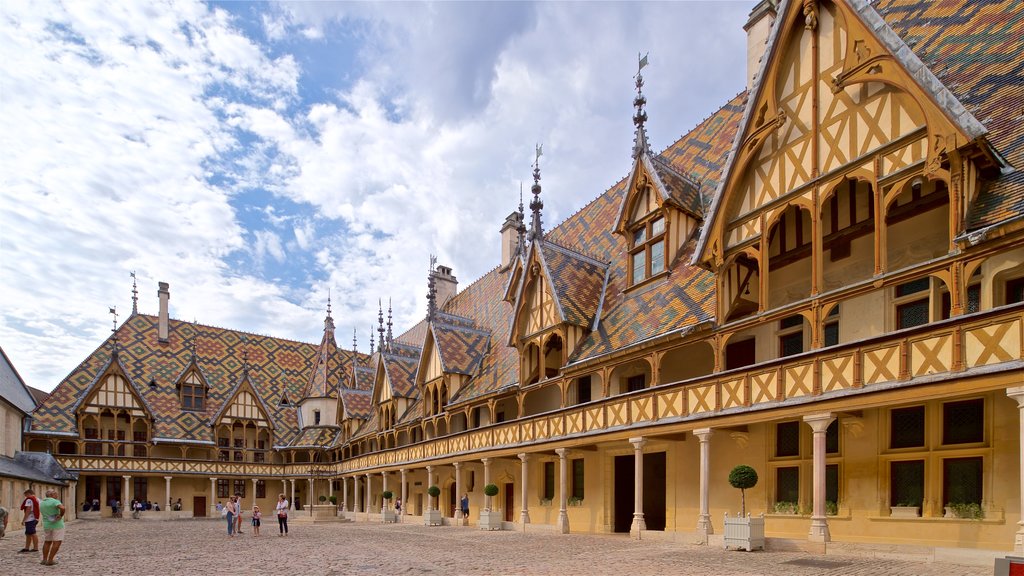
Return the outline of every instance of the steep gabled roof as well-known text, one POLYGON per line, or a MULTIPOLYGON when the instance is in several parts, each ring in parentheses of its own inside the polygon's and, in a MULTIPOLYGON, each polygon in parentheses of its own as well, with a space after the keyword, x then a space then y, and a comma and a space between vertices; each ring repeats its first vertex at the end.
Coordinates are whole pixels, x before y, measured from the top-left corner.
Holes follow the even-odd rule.
POLYGON ((372 411, 372 399, 370 390, 356 390, 344 388, 340 390, 340 400, 346 417, 353 418, 363 419, 367 418, 372 411))
POLYGON ((435 316, 430 328, 434 344, 438 351, 442 366, 443 372, 471 375, 475 374, 488 350, 491 337, 490 333, 479 328, 470 320, 453 315, 439 312, 435 316))
POLYGON ((36 402, 32 393, 4 352, 0 347, 0 396, 27 415, 36 407, 36 402))
POLYGON ((604 293, 609 265, 559 245, 551 241, 542 241, 541 246, 541 254, 545 272, 553 289, 563 320, 573 325, 590 328, 593 322, 604 293))
POLYGON ((415 375, 420 354, 420 348, 394 341, 391 346, 390 350, 383 352, 380 356, 387 378, 391 385, 393 397, 415 397, 418 393, 415 384, 415 375))
POLYGON ((336 439, 340 431, 337 427, 322 427, 318 426, 305 428, 300 435, 295 438, 289 445, 290 448, 319 448, 335 444, 336 439))

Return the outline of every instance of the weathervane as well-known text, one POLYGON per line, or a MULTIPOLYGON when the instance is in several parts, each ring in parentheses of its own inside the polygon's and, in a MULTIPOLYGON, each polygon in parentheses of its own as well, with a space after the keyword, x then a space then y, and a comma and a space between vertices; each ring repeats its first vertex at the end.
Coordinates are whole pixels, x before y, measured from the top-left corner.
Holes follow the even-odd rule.
POLYGON ((138 312, 137 306, 138 302, 138 298, 137 281, 136 273, 134 270, 130 272, 130 276, 132 279, 133 286, 132 287, 132 315, 136 315, 138 312))
POLYGON ((530 241, 542 239, 543 233, 541 214, 543 203, 540 197, 541 193, 539 159, 543 153, 541 144, 537 144, 535 150, 535 161, 533 165, 533 173, 534 183, 531 190, 534 197, 530 204, 532 215, 530 235, 530 241))
POLYGON ((435 255, 431 254, 429 258, 430 263, 428 270, 428 275, 427 314, 426 318, 428 321, 432 321, 436 312, 436 293, 435 270, 437 259, 435 255))
POLYGON ((638 52, 638 71, 635 76, 637 95, 634 100, 634 105, 637 109, 633 119, 636 129, 633 153, 633 157, 636 158, 642 153, 649 151, 645 124, 647 117, 644 107, 647 101, 642 92, 642 88, 644 84, 643 78, 641 73, 643 68, 647 66, 649 62, 647 53, 641 56, 638 52))
POLYGON ((109 312, 112 316, 112 340, 113 354, 116 355, 118 350, 117 333, 117 315, 116 306, 112 306, 114 307, 109 307, 109 312))

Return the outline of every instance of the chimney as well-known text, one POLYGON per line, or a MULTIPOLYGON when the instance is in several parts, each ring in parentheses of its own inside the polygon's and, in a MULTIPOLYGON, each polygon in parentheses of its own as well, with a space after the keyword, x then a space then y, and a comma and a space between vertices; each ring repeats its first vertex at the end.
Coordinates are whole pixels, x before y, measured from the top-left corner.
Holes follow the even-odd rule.
POLYGON ((501 262, 502 269, 510 264, 518 249, 518 229, 521 222, 520 214, 514 211, 508 215, 500 230, 502 251, 501 262))
POLYGON ((446 266, 438 265, 435 272, 436 294, 437 308, 443 307, 445 303, 455 296, 458 284, 457 280, 452 274, 452 269, 446 266))
POLYGON ((761 0, 751 11, 744 29, 747 33, 747 74, 748 80, 747 87, 749 91, 753 86, 754 78, 760 69, 760 61, 765 52, 767 39, 777 15, 777 0, 761 0))
POLYGON ((167 343, 169 331, 169 284, 165 282, 159 282, 158 296, 159 300, 159 312, 158 341, 167 343))

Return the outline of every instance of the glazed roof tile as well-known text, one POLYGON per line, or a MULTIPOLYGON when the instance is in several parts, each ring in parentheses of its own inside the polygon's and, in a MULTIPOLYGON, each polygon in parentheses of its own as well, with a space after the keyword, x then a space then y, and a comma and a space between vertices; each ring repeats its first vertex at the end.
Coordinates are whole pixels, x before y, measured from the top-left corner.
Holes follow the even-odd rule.
POLYGON ((343 388, 340 391, 342 406, 345 412, 345 416, 349 418, 358 418, 363 419, 367 418, 372 410, 372 398, 370 390, 356 390, 343 388))
POLYGON ((307 427, 291 442, 289 447, 294 448, 316 448, 333 445, 340 430, 334 427, 307 427))
MULTIPOLYGON (((474 375, 488 350, 490 339, 490 333, 465 325, 451 324, 440 319, 432 323, 431 329, 434 339, 434 344, 438 350, 444 372, 474 375)), ((446 319, 453 316, 445 315, 446 319)))
POLYGON ((550 241, 541 241, 540 246, 546 274, 552 286, 563 319, 574 325, 590 328, 604 293, 609 265, 558 245, 550 241))

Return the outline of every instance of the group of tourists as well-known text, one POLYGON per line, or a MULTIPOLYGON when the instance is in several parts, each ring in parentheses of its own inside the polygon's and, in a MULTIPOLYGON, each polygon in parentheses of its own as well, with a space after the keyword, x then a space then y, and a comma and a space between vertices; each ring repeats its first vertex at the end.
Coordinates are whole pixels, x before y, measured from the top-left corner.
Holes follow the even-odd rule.
MULTIPOLYGON (((20 506, 25 537, 25 545, 18 553, 32 553, 39 552, 39 543, 38 528, 41 521, 43 534, 42 560, 40 564, 50 566, 58 564, 55 558, 64 538, 64 527, 65 507, 58 498, 59 494, 55 488, 48 488, 45 492, 45 498, 41 501, 37 498, 33 490, 29 489, 24 492, 24 498, 20 506)), ((10 512, 0 505, 0 538, 4 537, 8 528, 10 512)))
MULTIPOLYGON (((227 532, 229 537, 233 537, 237 534, 243 534, 242 527, 244 513, 241 494, 237 494, 229 498, 226 504, 217 503, 217 509, 220 514, 227 522, 227 532)), ((275 511, 279 526, 279 536, 286 536, 288 532, 288 517, 289 503, 282 492, 275 507, 275 511)), ((251 510, 251 523, 253 535, 259 537, 262 518, 262 512, 259 506, 254 504, 251 510)))

